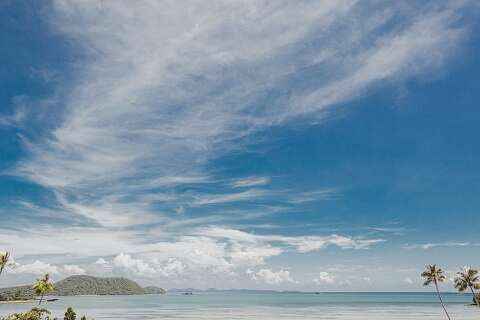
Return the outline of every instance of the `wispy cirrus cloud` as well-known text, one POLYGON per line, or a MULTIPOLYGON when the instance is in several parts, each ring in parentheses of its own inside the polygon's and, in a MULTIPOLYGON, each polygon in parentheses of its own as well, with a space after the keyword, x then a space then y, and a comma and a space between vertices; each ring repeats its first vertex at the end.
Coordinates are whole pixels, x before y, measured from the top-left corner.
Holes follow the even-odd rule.
MULTIPOLYGON (((297 206, 319 200, 335 199, 337 188, 283 191, 275 187, 273 178, 264 176, 224 177, 208 165, 213 160, 254 143, 253 134, 295 121, 317 123, 337 114, 339 105, 360 96, 370 87, 420 76, 426 72, 439 70, 456 52, 468 34, 468 26, 458 22, 458 15, 471 3, 433 2, 379 5, 349 0, 313 2, 303 1, 210 2, 208 6, 195 1, 113 2, 55 0, 49 11, 50 26, 83 51, 74 77, 66 81, 56 102, 60 110, 51 131, 39 137, 23 137, 26 155, 10 173, 41 186, 51 194, 52 205, 47 208, 31 207, 41 215, 60 215, 72 225, 61 230, 42 225, 25 235, 10 230, 0 233, 0 243, 22 255, 41 254, 71 254, 110 257, 109 264, 124 268, 159 271, 166 270, 168 259, 177 259, 187 269, 234 272, 237 265, 257 266, 287 250, 310 252, 333 246, 346 249, 365 249, 385 240, 338 234, 289 236, 281 235, 257 235, 232 228, 204 226, 231 221, 231 208, 222 212, 205 210, 216 205, 261 202, 261 206, 237 211, 238 215, 250 220, 285 210, 284 204, 297 206)), ((265 278, 288 277, 270 270, 256 276, 265 278)), ((19 113, 0 122, 10 125, 22 117, 19 113)))
POLYGON ((270 182, 270 178, 266 177, 258 177, 252 176, 254 177, 248 177, 236 180, 231 183, 231 186, 238 188, 251 187, 265 185, 269 183, 270 182))
POLYGON ((348 237, 334 234, 327 236, 290 236, 268 235, 256 235, 242 231, 233 229, 228 229, 214 226, 212 227, 198 229, 194 234, 216 238, 225 239, 250 243, 260 242, 273 243, 278 243, 292 247, 302 253, 320 250, 330 246, 335 246, 346 249, 366 249, 373 245, 383 242, 385 239, 368 239, 348 237))
POLYGON ((404 245, 404 248, 409 249, 424 249, 426 250, 438 247, 463 247, 476 246, 480 246, 480 243, 468 242, 456 242, 452 241, 454 242, 446 242, 432 243, 414 244, 410 244, 404 245))
MULTIPOLYGON (((438 66, 453 53, 465 36, 465 27, 456 23, 457 13, 463 7, 446 4, 421 4, 377 6, 372 14, 372 5, 353 1, 295 2, 219 3, 206 8, 194 2, 182 3, 167 2, 113 3, 54 1, 50 17, 52 26, 78 44, 86 53, 81 69, 66 90, 62 120, 47 138, 25 142, 30 156, 19 163, 14 173, 54 191, 66 208, 74 214, 87 217, 105 226, 118 226, 106 207, 117 208, 124 202, 122 196, 132 190, 129 199, 134 203, 136 195, 148 192, 171 194, 173 185, 207 183, 210 175, 204 166, 208 161, 230 150, 243 147, 251 133, 307 115, 320 119, 336 104, 352 99, 377 82, 414 76, 438 66), (307 80, 299 87, 294 80, 308 74, 307 80), (289 86, 288 98, 278 89, 289 86), (266 92, 272 99, 264 104, 266 92), (89 207, 92 200, 101 205, 89 207)), ((114 215, 118 221, 130 222, 129 212, 136 212, 136 221, 150 221, 152 214, 161 215, 154 201, 144 200, 139 208, 133 205, 131 210, 119 210, 114 215)), ((240 199, 258 191, 198 198, 196 205, 240 199)), ((266 185, 266 179, 243 178, 233 183, 233 187, 266 185)))
POLYGON ((259 189, 250 189, 242 192, 224 194, 206 195, 196 196, 192 204, 194 206, 200 206, 212 204, 227 203, 246 201, 252 201, 263 197, 269 193, 265 190, 259 189))
POLYGON ((325 188, 321 189, 312 191, 295 193, 291 194, 287 202, 294 204, 299 204, 313 202, 317 201, 332 200, 337 198, 339 193, 337 189, 333 188, 325 188))

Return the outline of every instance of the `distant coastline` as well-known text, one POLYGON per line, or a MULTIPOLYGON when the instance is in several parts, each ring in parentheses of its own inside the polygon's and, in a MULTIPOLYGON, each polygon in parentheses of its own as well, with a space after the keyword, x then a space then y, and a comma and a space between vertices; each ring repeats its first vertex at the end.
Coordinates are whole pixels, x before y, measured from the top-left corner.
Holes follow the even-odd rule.
MULTIPOLYGON (((155 294, 164 294, 166 291, 162 288, 150 286, 143 288, 134 281, 124 278, 105 278, 83 275, 77 275, 68 277, 55 283, 55 290, 50 296, 84 296, 107 295, 132 295, 155 294)), ((25 301, 35 301, 35 293, 31 286, 14 286, 16 287, 0 288, 0 302, 21 303, 25 301)))

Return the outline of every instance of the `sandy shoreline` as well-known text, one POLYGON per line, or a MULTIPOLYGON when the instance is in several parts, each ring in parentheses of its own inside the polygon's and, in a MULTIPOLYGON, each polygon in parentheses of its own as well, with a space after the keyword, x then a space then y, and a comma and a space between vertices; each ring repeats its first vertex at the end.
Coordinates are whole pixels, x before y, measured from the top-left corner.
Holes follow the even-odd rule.
POLYGON ((12 301, 0 301, 0 304, 14 304, 31 303, 38 303, 38 300, 14 300, 12 301))

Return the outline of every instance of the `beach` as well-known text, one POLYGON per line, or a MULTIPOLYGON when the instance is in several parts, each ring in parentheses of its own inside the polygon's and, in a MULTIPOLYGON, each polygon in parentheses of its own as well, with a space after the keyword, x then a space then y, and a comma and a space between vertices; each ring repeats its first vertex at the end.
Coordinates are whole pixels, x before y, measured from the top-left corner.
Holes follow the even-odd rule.
MULTIPOLYGON (((72 306, 79 316, 85 314, 96 319, 192 319, 235 319, 242 320, 307 319, 354 320, 381 319, 385 320, 428 319, 443 319, 444 315, 435 295, 430 293, 327 293, 313 294, 291 293, 249 293, 227 292, 202 292, 187 296, 177 294, 126 296, 101 296, 61 297, 60 301, 44 304, 55 316, 60 317, 68 306, 72 306)), ((478 308, 466 305, 470 302, 468 295, 445 294, 445 301, 453 319, 471 320, 479 318, 480 312, 478 308)), ((30 305, 0 305, 0 316, 14 312, 27 310, 30 305)))
POLYGON ((34 300, 15 300, 11 301, 0 301, 0 304, 31 304, 37 302, 38 304, 38 301, 34 300))

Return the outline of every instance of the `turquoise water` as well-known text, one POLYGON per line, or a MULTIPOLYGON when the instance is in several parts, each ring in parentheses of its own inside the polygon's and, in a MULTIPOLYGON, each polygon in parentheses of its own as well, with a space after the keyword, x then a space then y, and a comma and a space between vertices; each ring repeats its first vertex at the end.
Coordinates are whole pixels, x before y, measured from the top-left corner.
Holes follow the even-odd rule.
MULTIPOLYGON (((310 294, 288 293, 236 293, 214 292, 211 293, 197 293, 192 296, 185 296, 177 294, 134 296, 106 296, 62 297, 59 301, 46 304, 49 310, 53 311, 53 315, 60 317, 68 306, 74 307, 78 315, 86 314, 97 319, 212 319, 259 319, 263 320, 284 319, 365 319, 426 319, 445 319, 435 295, 424 293, 332 293, 310 294)), ((471 302, 468 295, 446 294, 444 298, 453 319, 480 320, 480 308, 465 305, 471 302)), ((28 310, 32 305, 0 305, 0 315, 5 315, 9 313, 28 310)))

